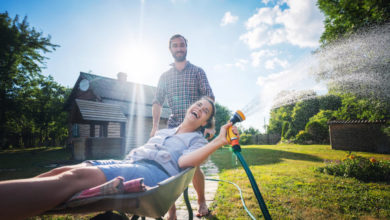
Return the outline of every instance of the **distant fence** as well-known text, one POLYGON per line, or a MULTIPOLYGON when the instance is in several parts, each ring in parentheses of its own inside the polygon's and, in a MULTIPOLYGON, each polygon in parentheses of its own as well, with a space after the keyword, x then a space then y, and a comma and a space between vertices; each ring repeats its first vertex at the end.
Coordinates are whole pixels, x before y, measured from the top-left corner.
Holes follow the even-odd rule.
POLYGON ((362 151, 384 153, 390 153, 390 137, 386 135, 383 131, 383 129, 386 125, 386 120, 369 121, 363 120, 356 120, 352 121, 329 121, 328 124, 329 125, 330 141, 332 149, 354 151, 362 151))
POLYGON ((252 136, 252 142, 253 144, 262 145, 272 145, 277 144, 280 140, 281 139, 280 135, 276 134, 257 134, 252 136))

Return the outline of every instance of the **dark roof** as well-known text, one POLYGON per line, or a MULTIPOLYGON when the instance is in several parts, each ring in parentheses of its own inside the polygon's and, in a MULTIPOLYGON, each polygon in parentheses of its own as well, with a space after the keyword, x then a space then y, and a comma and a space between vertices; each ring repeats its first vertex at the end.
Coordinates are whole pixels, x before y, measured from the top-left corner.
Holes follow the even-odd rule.
POLYGON ((383 124, 387 122, 388 121, 384 119, 382 120, 375 120, 371 121, 367 120, 336 120, 328 121, 328 124, 383 124))
MULTIPOLYGON (((151 106, 137 103, 132 103, 114 100, 107 99, 103 99, 103 102, 106 103, 114 104, 121 107, 122 112, 126 115, 136 115, 146 117, 152 117, 152 108, 151 106)), ((161 114, 160 117, 163 118, 169 118, 171 111, 169 108, 162 108, 161 114)))
MULTIPOLYGON (((72 100, 77 99, 80 92, 79 86, 82 80, 88 80, 89 84, 87 90, 92 92, 97 98, 98 102, 110 103, 112 104, 119 105, 125 115, 143 115, 147 117, 152 117, 151 113, 154 96, 156 91, 156 87, 152 86, 135 83, 127 81, 121 81, 116 79, 100 76, 88 73, 80 72, 80 75, 76 82, 71 94, 65 104, 65 108, 68 108, 71 104, 72 100), (139 106, 135 109, 140 109, 140 106, 146 106, 145 112, 138 111, 138 113, 131 110, 135 108, 134 106, 139 106)), ((161 117, 164 118, 168 118, 170 114, 170 110, 166 102, 165 102, 163 106, 161 117)))
POLYGON ((122 112, 122 111, 118 105, 114 105, 112 104, 99 102, 76 99, 76 103, 80 111, 81 115, 84 120, 91 121, 101 121, 122 122, 126 122, 126 118, 122 112))
POLYGON ((82 79, 87 79, 90 84, 90 88, 93 90, 94 94, 101 98, 126 101, 152 105, 152 104, 156 89, 156 87, 130 82, 128 81, 124 82, 116 79, 95 75, 87 73, 81 72, 79 77, 82 79))

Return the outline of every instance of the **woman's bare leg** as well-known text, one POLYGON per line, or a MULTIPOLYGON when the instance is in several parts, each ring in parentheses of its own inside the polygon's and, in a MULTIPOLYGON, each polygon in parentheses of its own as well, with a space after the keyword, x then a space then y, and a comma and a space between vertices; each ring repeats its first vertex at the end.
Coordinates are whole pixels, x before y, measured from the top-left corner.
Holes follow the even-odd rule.
POLYGON ((192 181, 194 187, 197 194, 198 200, 198 211, 197 216, 204 216, 208 215, 209 211, 207 205, 205 197, 205 179, 204 175, 199 166, 195 168, 197 169, 196 170, 192 181))
POLYGON ((0 182, 0 219, 24 219, 30 216, 35 216, 53 208, 70 197, 77 192, 104 183, 106 179, 102 171, 96 167, 85 167, 83 168, 78 168, 67 171, 55 176, 5 181, 0 182))
POLYGON ((88 163, 81 163, 79 164, 66 166, 55 168, 47 172, 41 174, 35 177, 36 178, 46 177, 58 175, 59 174, 73 169, 85 167, 90 166, 92 166, 88 163))
POLYGON ((175 204, 173 204, 168 211, 167 215, 166 213, 167 219, 168 220, 176 220, 177 218, 176 212, 176 208, 175 204))

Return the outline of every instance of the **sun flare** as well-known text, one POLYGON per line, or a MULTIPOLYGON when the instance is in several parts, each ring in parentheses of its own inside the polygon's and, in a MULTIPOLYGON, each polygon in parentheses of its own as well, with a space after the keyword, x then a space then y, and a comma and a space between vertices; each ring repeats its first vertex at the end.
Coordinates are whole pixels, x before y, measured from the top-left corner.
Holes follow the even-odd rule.
POLYGON ((153 77, 156 73, 160 74, 158 70, 156 70, 156 52, 148 46, 142 43, 135 43, 130 45, 124 46, 120 48, 117 54, 117 65, 121 72, 126 72, 128 75, 128 81, 146 84, 152 84, 157 80, 153 77))

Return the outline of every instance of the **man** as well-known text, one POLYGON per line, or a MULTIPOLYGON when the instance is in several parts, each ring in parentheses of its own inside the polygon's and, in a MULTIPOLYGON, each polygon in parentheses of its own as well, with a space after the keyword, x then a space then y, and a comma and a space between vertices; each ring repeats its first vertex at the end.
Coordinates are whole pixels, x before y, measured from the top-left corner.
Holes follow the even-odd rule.
MULTIPOLYGON (((169 49, 174 59, 174 62, 171 69, 161 75, 158 85, 152 108, 153 122, 152 130, 149 136, 153 136, 158 129, 162 106, 166 98, 171 109, 172 113, 169 118, 168 123, 168 128, 176 127, 183 121, 187 108, 193 103, 203 96, 206 96, 215 101, 215 98, 204 71, 200 68, 192 64, 186 60, 187 50, 187 41, 183 36, 176 34, 170 38, 169 45, 169 49)), ((198 212, 197 216, 204 216, 208 214, 208 208, 205 199, 204 190, 205 184, 204 175, 198 166, 193 179, 193 184, 198 196, 198 212)), ((168 212, 168 216, 171 220, 176 218, 176 209, 174 205, 168 212)), ((215 133, 215 129, 205 129, 204 134, 205 136, 209 135, 209 139, 213 137, 215 133)))

